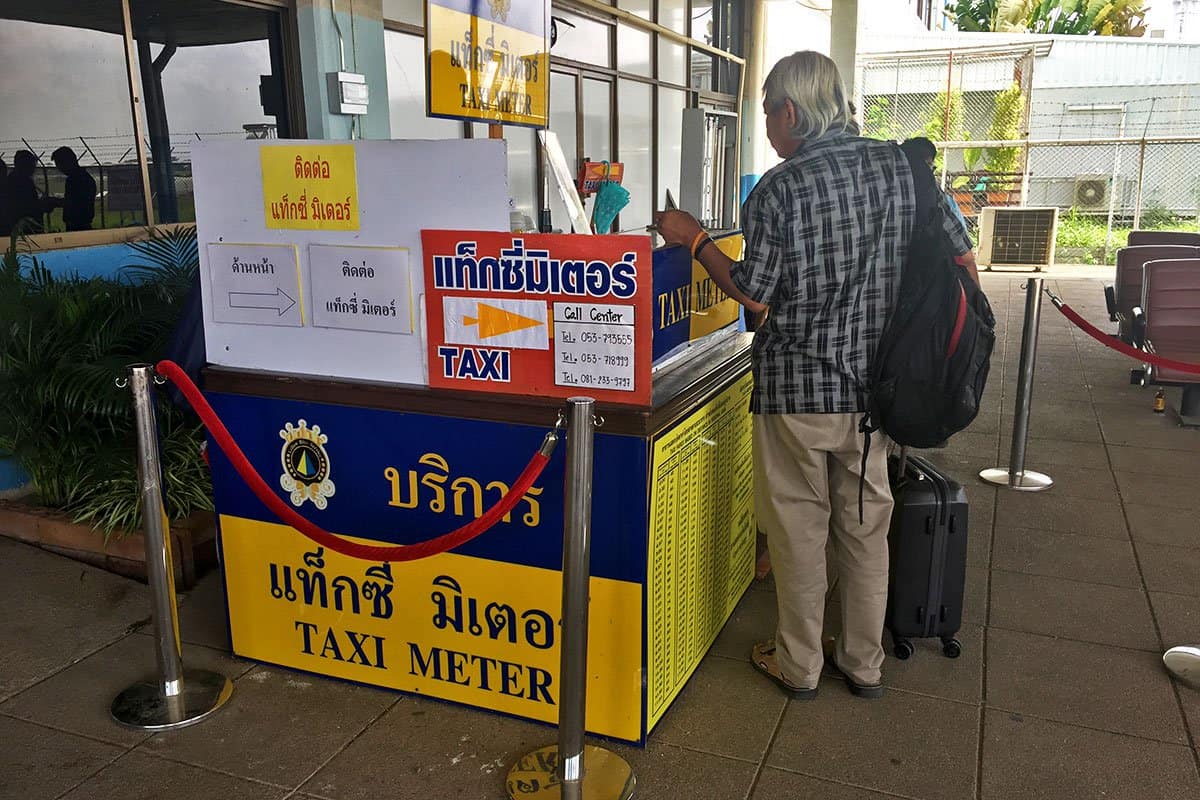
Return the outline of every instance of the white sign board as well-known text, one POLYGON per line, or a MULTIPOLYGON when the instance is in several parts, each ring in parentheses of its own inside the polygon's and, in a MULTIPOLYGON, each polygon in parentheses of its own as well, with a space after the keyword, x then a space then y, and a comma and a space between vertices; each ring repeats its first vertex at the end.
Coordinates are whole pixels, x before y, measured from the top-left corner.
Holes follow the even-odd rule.
POLYGON ((555 383, 560 386, 607 389, 618 391, 634 391, 634 363, 635 349, 634 326, 634 306, 622 304, 598 304, 554 303, 555 362, 555 383))
POLYGON ((304 324, 296 247, 287 245, 208 244, 207 251, 214 319, 219 322, 292 327, 300 327, 304 324))
POLYGON ((310 292, 312 296, 313 325, 322 327, 396 334, 413 334, 409 250, 401 248, 378 248, 313 245, 309 247, 310 292))
POLYGON ((421 229, 509 230, 505 143, 501 140, 480 140, 342 142, 277 140, 197 141, 192 152, 208 360, 217 365, 267 371, 414 384, 426 384, 427 341, 415 310, 424 292, 420 233, 421 229), (232 256, 253 261, 255 248, 266 248, 278 282, 267 287, 267 275, 231 273, 232 256), (284 284, 279 253, 293 252, 295 278, 284 284), (264 195, 262 148, 278 148, 270 160, 270 191, 264 195), (374 278, 345 274, 342 263, 375 270, 374 278), (339 311, 337 297, 357 300, 358 312, 339 311), (273 313, 261 296, 279 289, 273 313), (353 159, 346 158, 330 145, 353 146, 353 159), (280 149, 291 147, 298 152, 286 159, 280 149), (297 302, 289 309, 284 294, 297 302), (372 313, 363 314, 364 300, 372 313))

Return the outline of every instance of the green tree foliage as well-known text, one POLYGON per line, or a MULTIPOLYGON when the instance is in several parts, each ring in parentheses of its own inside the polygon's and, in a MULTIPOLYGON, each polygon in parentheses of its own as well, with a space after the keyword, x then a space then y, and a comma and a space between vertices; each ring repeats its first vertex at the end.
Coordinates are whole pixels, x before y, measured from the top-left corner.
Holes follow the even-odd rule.
POLYGON ((1026 32, 1041 34, 1101 35, 1140 37, 1145 33, 1146 0, 957 0, 948 4, 947 8, 956 19, 959 30, 970 31, 1026 32))
POLYGON ((947 113, 947 95, 945 91, 940 92, 931 100, 927 110, 925 126, 919 134, 933 141, 942 141, 961 140, 965 134, 963 96, 962 90, 952 90, 949 94, 949 109, 947 113))
MULTIPOLYGON (((1020 136, 1020 124, 1024 102, 1020 86, 1015 82, 998 94, 993 102, 993 116, 988 135, 990 140, 1013 140, 1020 136)), ((1019 149, 1014 147, 988 149, 985 170, 994 173, 1011 174, 1018 171, 1020 154, 1019 149)))

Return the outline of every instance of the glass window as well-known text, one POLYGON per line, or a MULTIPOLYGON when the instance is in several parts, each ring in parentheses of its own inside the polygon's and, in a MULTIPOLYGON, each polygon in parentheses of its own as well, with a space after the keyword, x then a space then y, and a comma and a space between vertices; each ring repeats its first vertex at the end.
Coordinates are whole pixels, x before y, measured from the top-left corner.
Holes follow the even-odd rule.
POLYGON ((190 146, 196 140, 262 138, 288 135, 278 12, 206 0, 134 0, 131 8, 144 103, 144 116, 150 147, 150 176, 157 222, 194 221, 195 215, 191 173, 190 146))
POLYGON ((385 30, 385 51, 391 136, 396 139, 442 139, 461 138, 463 129, 462 122, 426 117, 425 49, 423 37, 385 30))
POLYGON ((652 224, 652 210, 655 205, 652 149, 653 126, 652 121, 652 87, 647 84, 622 78, 618 84, 619 159, 625 164, 625 176, 623 184, 631 194, 629 205, 622 211, 619 221, 621 229, 627 230, 652 224))
POLYGON ((714 58, 711 54, 692 48, 691 53, 691 88, 710 91, 715 89, 714 76, 714 58))
MULTIPOLYGON (((584 156, 586 160, 595 161, 613 160, 612 145, 612 85, 608 80, 584 79, 582 88, 583 94, 583 140, 584 156)), ((590 215, 592 211, 595 196, 585 198, 585 207, 590 215)))
POLYGON ((583 130, 584 158, 593 161, 612 160, 612 85, 609 81, 586 78, 583 81, 583 130))
POLYGON ((629 12, 637 15, 647 20, 652 20, 652 0, 619 0, 618 7, 629 12))
POLYGON ((505 126, 504 137, 507 143, 508 182, 509 192, 512 202, 511 210, 512 214, 511 225, 514 230, 537 231, 537 173, 535 160, 538 150, 536 131, 514 126, 505 126))
POLYGON ((688 4, 686 0, 659 0, 658 7, 658 21, 660 25, 682 34, 687 34, 688 30, 687 23, 688 4))
POLYGON ((383 17, 386 21, 406 23, 417 26, 424 27, 424 0, 383 0, 382 6, 383 10, 383 17))
POLYGON ((608 67, 612 66, 611 54, 612 26, 595 20, 557 8, 554 11, 556 38, 552 48, 552 55, 561 58, 608 67))
POLYGON ((651 33, 623 23, 618 23, 618 66, 620 70, 649 77, 651 76, 651 33))
POLYGON ((686 49, 684 45, 659 36, 658 41, 658 76, 661 81, 682 85, 686 85, 686 49))
POLYGON ((680 175, 682 144, 682 119, 687 97, 685 91, 659 87, 658 92, 659 97, 658 154, 658 200, 665 200, 665 193, 668 188, 678 203, 680 196, 680 175))
MULTIPOLYGON (((552 72, 550 86, 550 130, 555 132, 572 175, 578 170, 576 123, 576 78, 572 75, 552 72)), ((557 184, 550 173, 548 191, 553 227, 567 233, 571 232, 571 223, 569 214, 565 205, 560 199, 557 184)))
POLYGON ((0 98, 4 98, 0 122, 0 155, 10 172, 0 183, 0 235, 7 237, 16 215, 33 220, 32 225, 52 231, 145 225, 141 173, 137 162, 122 31, 122 17, 118 0, 97 0, 83 5, 74 0, 40 0, 36 3, 0 4, 0 98), (71 148, 61 170, 56 167, 52 154, 61 147, 71 148))
POLYGON ((691 16, 691 38, 712 45, 714 40, 714 17, 712 0, 693 0, 691 16))

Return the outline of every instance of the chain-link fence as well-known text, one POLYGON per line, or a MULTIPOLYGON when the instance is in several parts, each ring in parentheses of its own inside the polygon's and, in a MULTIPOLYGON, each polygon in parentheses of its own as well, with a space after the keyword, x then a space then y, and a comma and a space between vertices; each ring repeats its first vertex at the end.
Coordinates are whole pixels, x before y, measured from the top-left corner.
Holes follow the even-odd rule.
POLYGON ((937 51, 866 55, 859 60, 856 90, 864 134, 874 138, 899 140, 915 136, 924 136, 935 141, 951 141, 1020 138, 1028 129, 1031 67, 1034 51, 1005 49, 1001 51, 937 51))
POLYGON ((1060 209, 1056 257, 1059 262, 1110 263, 1133 227, 1196 230, 1200 227, 1200 138, 1193 138, 1200 123, 1200 90, 1193 85, 1127 86, 1079 86, 1051 79, 1034 91, 1034 60, 1050 51, 1047 42, 1026 44, 861 54, 857 65, 856 98, 864 135, 896 141, 922 135, 939 144, 938 168, 944 189, 954 198, 972 230, 983 206, 1053 206, 1060 209))
POLYGON ((1200 175, 1194 168, 1200 161, 1200 138, 1166 137, 1159 139, 1093 139, 970 141, 948 142, 940 145, 940 177, 944 190, 953 198, 972 228, 983 206, 1019 205, 1060 208, 1056 260, 1061 263, 1111 263, 1116 249, 1124 245, 1129 229, 1200 229, 1200 175), (1020 165, 1015 172, 995 172, 982 166, 1000 159, 1020 165))
MULTIPOLYGON (((54 139, 16 139, 0 141, 0 157, 11 171, 16 151, 29 150, 36 157, 38 165, 34 175, 35 185, 43 198, 61 198, 64 194, 66 177, 53 164, 51 156, 58 147, 69 147, 96 183, 97 189, 94 229, 115 228, 144 225, 146 221, 142 176, 135 140, 129 135, 119 136, 95 136, 54 139)), ((194 197, 191 163, 191 148, 196 142, 220 139, 273 138, 274 126, 248 126, 242 131, 218 132, 199 132, 171 135, 169 147, 169 168, 159 169, 154 162, 153 148, 148 140, 144 146, 151 159, 149 167, 153 202, 159 222, 168 221, 190 222, 195 220, 194 197), (169 210, 165 202, 163 187, 172 187, 169 210)), ((42 222, 44 229, 51 232, 64 230, 61 214, 48 211, 42 222)))

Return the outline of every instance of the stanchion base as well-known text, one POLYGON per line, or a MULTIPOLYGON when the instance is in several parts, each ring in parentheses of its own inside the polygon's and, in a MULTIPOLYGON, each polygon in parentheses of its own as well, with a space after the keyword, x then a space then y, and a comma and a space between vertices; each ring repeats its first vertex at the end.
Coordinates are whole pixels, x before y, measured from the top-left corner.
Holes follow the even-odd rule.
POLYGON ((1007 468, 991 468, 980 471, 979 476, 984 482, 1017 491, 1034 492, 1047 490, 1053 486, 1053 480, 1047 475, 1029 470, 1019 473, 1013 480, 1007 468))
POLYGON ((225 703, 232 694, 233 686, 228 678, 218 673, 204 670, 184 670, 183 690, 180 694, 169 697, 163 694, 161 681, 156 678, 147 678, 125 689, 114 700, 111 707, 111 715, 116 722, 124 726, 144 730, 159 731, 185 727, 200 722, 225 703))
POLYGON ((507 776, 507 792, 510 800, 557 800, 562 797, 571 800, 631 800, 635 786, 635 777, 629 764, 618 755, 601 747, 585 745, 583 758, 584 774, 580 791, 572 792, 564 787, 557 773, 558 763, 558 745, 550 745, 526 754, 512 767, 507 776))
POLYGON ((1177 678, 1200 688, 1200 647, 1192 646, 1179 646, 1169 649, 1163 656, 1164 665, 1169 672, 1177 678))

